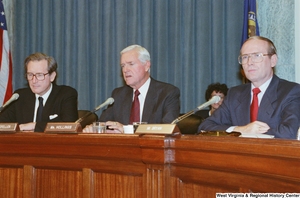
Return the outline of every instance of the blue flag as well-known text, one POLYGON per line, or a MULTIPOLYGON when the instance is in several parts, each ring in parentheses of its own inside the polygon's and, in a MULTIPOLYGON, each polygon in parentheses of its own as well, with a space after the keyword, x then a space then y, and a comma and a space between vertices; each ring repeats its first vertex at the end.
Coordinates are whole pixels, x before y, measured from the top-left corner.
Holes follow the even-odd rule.
POLYGON ((243 29, 241 45, 250 37, 255 35, 259 36, 259 28, 257 19, 256 8, 256 0, 244 0, 244 16, 243 29))

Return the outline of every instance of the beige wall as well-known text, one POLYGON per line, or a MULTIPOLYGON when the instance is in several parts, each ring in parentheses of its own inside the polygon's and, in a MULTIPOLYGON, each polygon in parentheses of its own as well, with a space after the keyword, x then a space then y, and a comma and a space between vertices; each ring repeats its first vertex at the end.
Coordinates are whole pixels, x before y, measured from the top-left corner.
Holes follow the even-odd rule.
POLYGON ((276 66, 276 74, 280 77, 292 81, 299 81, 298 76, 296 77, 296 69, 295 65, 297 65, 295 61, 296 53, 295 42, 296 38, 295 29, 295 20, 296 10, 295 6, 299 4, 298 0, 257 0, 257 16, 260 29, 260 35, 266 37, 270 38, 274 43, 277 48, 278 57, 278 62, 276 66))

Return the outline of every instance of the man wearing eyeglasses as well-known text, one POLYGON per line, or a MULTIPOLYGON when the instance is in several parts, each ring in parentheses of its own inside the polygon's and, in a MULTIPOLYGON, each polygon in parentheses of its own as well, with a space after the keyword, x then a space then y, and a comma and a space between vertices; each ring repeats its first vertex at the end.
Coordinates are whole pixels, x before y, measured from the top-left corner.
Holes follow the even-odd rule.
POLYGON ((273 69, 277 63, 277 56, 276 49, 272 41, 263 37, 255 36, 249 38, 242 46, 238 60, 242 66, 245 74, 250 83, 241 85, 231 88, 222 104, 211 117, 207 118, 199 127, 199 132, 203 131, 225 131, 230 132, 234 131, 239 132, 246 136, 252 134, 265 134, 274 136, 275 138, 296 139, 300 121, 300 86, 299 84, 281 79, 275 75, 273 69))
POLYGON ((73 122, 78 119, 77 106, 77 101, 78 95, 76 90, 68 86, 59 86, 55 84, 57 73, 57 63, 55 59, 42 53, 34 53, 27 57, 24 62, 25 76, 29 84, 29 88, 24 88, 15 91, 19 94, 19 98, 4 109, 0 114, 0 122, 17 122, 21 131, 28 131, 43 132, 48 121, 49 122, 73 122))

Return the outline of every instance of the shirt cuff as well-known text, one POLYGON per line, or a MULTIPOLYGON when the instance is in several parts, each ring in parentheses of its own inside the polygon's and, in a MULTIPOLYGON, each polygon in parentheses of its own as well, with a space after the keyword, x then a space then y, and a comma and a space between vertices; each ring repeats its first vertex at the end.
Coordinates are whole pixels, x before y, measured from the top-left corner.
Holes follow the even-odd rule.
POLYGON ((236 126, 232 126, 230 127, 225 131, 228 132, 232 132, 236 126))

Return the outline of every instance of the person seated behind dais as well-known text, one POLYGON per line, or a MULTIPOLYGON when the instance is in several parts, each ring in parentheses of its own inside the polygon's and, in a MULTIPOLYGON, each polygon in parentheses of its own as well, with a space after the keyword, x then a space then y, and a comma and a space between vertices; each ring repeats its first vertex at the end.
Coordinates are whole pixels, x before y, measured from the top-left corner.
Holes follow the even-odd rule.
POLYGON ((52 57, 42 53, 35 53, 28 56, 24 61, 25 75, 29 85, 29 88, 24 88, 16 90, 15 93, 19 93, 19 98, 4 109, 0 114, 0 122, 17 122, 21 131, 28 131, 43 132, 48 122, 73 122, 78 119, 77 106, 77 101, 78 95, 76 90, 71 87, 62 85, 58 86, 55 82, 57 74, 57 61, 52 57), (38 113, 39 102, 41 105, 41 111, 38 113), (38 116, 39 113, 42 116, 38 116))
MULTIPOLYGON (((120 64, 122 72, 126 85, 113 90, 112 95, 114 99, 114 103, 104 110, 100 116, 99 121, 106 122, 106 123, 110 129, 106 132, 123 133, 123 125, 133 124, 131 122, 141 121, 149 123, 147 124, 156 123, 170 123, 179 116, 180 110, 180 92, 178 88, 170 84, 155 80, 150 75, 150 69, 151 65, 149 52, 144 47, 137 45, 131 45, 122 50, 121 53, 120 64), (137 120, 133 119, 131 112, 136 91, 138 91, 139 109, 138 107, 139 114, 137 120)), ((90 125, 83 129, 83 132, 92 132, 92 128, 90 125)))
POLYGON ((213 114, 215 110, 219 108, 223 101, 225 96, 227 95, 228 88, 226 84, 221 84, 218 82, 209 85, 206 90, 205 97, 206 101, 208 101, 214 96, 218 96, 220 97, 220 101, 218 103, 214 103, 211 105, 209 110, 205 110, 207 109, 197 111, 195 114, 200 116, 205 119, 213 114))
POLYGON ((277 51, 273 42, 267 38, 258 36, 254 36, 246 40, 242 46, 238 60, 242 66, 246 77, 251 82, 230 88, 227 95, 222 104, 214 114, 203 121, 199 126, 198 131, 225 131, 230 132, 234 131, 246 134, 262 134, 271 135, 277 138, 296 139, 300 121, 300 84, 282 79, 275 75, 273 69, 277 63, 277 51))

